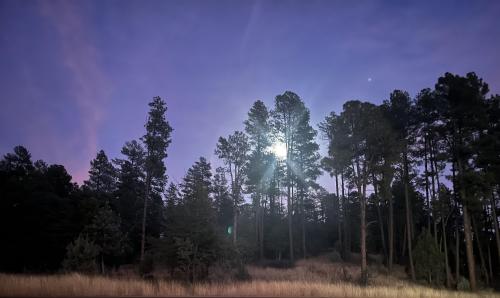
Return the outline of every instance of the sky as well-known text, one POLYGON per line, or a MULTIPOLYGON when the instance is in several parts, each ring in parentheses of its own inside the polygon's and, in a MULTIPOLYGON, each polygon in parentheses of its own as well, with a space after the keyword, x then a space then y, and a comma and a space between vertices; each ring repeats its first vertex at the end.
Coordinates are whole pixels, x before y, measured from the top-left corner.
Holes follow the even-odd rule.
MULTIPOLYGON (((314 128, 332 111, 340 112, 344 101, 355 99, 380 103, 395 89, 404 89, 414 96, 423 88, 433 87, 438 77, 448 72, 464 75, 472 70, 490 84, 491 93, 500 93, 500 1, 231 1, 0 1, 0 152, 2 156, 18 145, 26 146, 35 160, 42 159, 49 163, 63 164, 76 182, 80 183, 87 178, 91 160, 101 148, 112 158, 121 157, 120 150, 125 142, 140 138, 144 133, 149 101, 160 95, 168 104, 167 118, 174 130, 166 164, 170 181, 179 183, 186 171, 200 156, 205 156, 215 166, 221 164, 213 154, 218 137, 241 129, 254 100, 263 100, 270 109, 275 96, 289 89, 300 95, 310 110, 314 128)), ((318 181, 328 189, 333 190, 331 179, 325 175, 318 181)), ((318 137, 322 153, 326 152, 326 142, 318 137)))

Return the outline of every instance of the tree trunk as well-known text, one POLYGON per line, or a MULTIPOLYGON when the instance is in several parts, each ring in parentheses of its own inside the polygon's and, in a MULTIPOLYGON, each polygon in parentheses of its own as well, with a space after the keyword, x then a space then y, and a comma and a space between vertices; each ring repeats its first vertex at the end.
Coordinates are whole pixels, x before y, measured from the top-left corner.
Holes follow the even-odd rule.
POLYGON ((237 207, 235 203, 233 207, 234 208, 233 213, 233 245, 236 245, 237 237, 237 222, 238 218, 237 214, 237 207))
POLYGON ((414 281, 416 280, 414 267, 412 253, 411 225, 410 214, 409 190, 409 186, 408 163, 406 149, 403 156, 404 168, 404 178, 405 176, 404 190, 405 196, 406 214, 407 238, 408 242, 407 247, 408 245, 408 252, 410 271, 412 280, 414 281))
POLYGON ((147 210, 150 193, 150 187, 151 179, 149 173, 147 173, 146 180, 146 186, 144 202, 143 211, 142 227, 141 242, 141 250, 140 259, 141 263, 144 260, 145 246, 146 230, 146 226, 147 210))
POLYGON ((101 261, 101 273, 104 274, 105 274, 105 268, 104 263, 103 256, 101 253, 101 259, 100 257, 101 261))
POLYGON ((429 183, 428 178, 429 174, 428 170, 427 153, 428 148, 427 146, 428 140, 427 142, 427 137, 425 137, 424 142, 424 165, 425 173, 425 190, 427 206, 428 210, 427 215, 427 227, 429 232, 431 229, 431 221, 430 217, 431 211, 430 197, 429 192, 429 183))
POLYGON ((481 270, 484 277, 487 285, 489 285, 489 275, 486 266, 486 264, 483 252, 480 234, 479 235, 477 224, 477 220, 473 217, 475 216, 471 215, 471 219, 473 228, 478 249, 480 258, 481 266, 481 270))
POLYGON ((338 202, 337 223, 337 236, 339 243, 339 247, 342 247, 342 235, 341 216, 341 200, 339 194, 339 185, 338 174, 336 173, 335 172, 336 190, 336 194, 338 202))
POLYGON ((494 228, 495 234, 495 239, 497 248, 498 258, 500 261, 500 236, 499 231, 498 220, 496 212, 496 201, 494 196, 494 192, 492 192, 492 195, 490 199, 492 212, 492 223, 494 228))
POLYGON ((464 186, 464 168, 460 159, 461 158, 457 158, 459 178, 460 180, 460 194, 463 204, 464 233, 465 237, 466 249, 467 260, 469 275, 469 279, 471 290, 475 291, 477 288, 476 284, 475 263, 473 251, 473 247, 471 226, 468 207, 467 204, 466 192, 464 186))
MULTIPOLYGON (((294 260, 293 243, 292 219, 292 209, 291 194, 291 190, 290 181, 288 182, 287 191, 287 206, 288 220, 289 248, 290 260, 292 261, 294 260)), ((288 175, 289 179, 290 175, 288 175)), ((289 171, 288 168, 287 171, 289 171)))
POLYGON ((488 258, 489 272, 491 281, 493 282, 494 277, 493 272, 492 265, 491 252, 489 243, 488 242, 487 248, 488 258))
POLYGON ((304 197, 304 192, 303 188, 300 192, 301 199, 300 204, 301 212, 300 210, 301 216, 301 232, 302 244, 302 248, 303 258, 305 259, 307 254, 306 249, 306 235, 305 216, 304 197))
MULTIPOLYGON (((455 218, 455 270, 456 280, 457 284, 459 282, 460 272, 460 256, 459 254, 460 250, 459 231, 458 220, 456 216, 455 218)), ((459 215, 459 204, 457 196, 456 181, 456 174, 455 161, 452 161, 452 181, 453 195, 455 203, 456 210, 457 210, 459 215)))
POLYGON ((392 194, 388 193, 389 205, 389 232, 388 230, 389 238, 389 266, 389 272, 392 272, 393 265, 394 245, 394 220, 393 201, 392 194))
POLYGON ((383 254, 384 255, 384 259, 387 260, 387 250, 385 240, 385 235, 383 222, 380 207, 380 198, 377 189, 376 177, 373 173, 372 175, 374 189, 374 193, 376 200, 376 207, 379 224, 381 238, 383 254))
POLYGON ((344 261, 346 261, 350 260, 350 232, 350 228, 348 212, 348 203, 346 199, 345 194, 344 179, 343 172, 341 172, 341 182, 342 198, 344 225, 344 231, 343 252, 343 257, 344 261))
POLYGON ((442 218, 442 233, 444 248, 445 263, 446 279, 446 284, 447 288, 450 288, 451 286, 451 274, 449 266, 448 253, 447 245, 446 232, 446 224, 444 218, 442 218))
POLYGON ((367 285, 368 281, 367 259, 366 242, 366 187, 367 181, 366 164, 363 165, 363 169, 361 173, 359 162, 356 163, 357 173, 358 194, 360 201, 360 207, 361 211, 360 220, 360 234, 361 264, 361 285, 367 285))
MULTIPOLYGON (((475 264, 473 250, 472 236, 470 219, 467 206, 464 202, 463 207, 464 230, 466 246, 466 250, 467 260, 469 275, 469 279, 471 290, 476 291, 476 283, 475 264)), ((465 197, 464 193, 461 197, 465 197)), ((463 190, 460 192, 464 192, 463 190)))
POLYGON ((455 268, 456 282, 458 283, 460 276, 460 254, 459 256, 460 250, 459 231, 458 222, 459 221, 455 220, 455 229, 456 227, 455 234, 455 268))
POLYGON ((407 228, 406 219, 405 222, 403 232, 403 238, 402 247, 401 256, 404 257, 407 250, 406 248, 407 246, 407 228))
MULTIPOLYGON (((366 203, 364 195, 360 191, 361 207, 361 228, 360 226, 361 232, 361 281, 363 285, 366 285, 368 281, 367 265, 366 252, 366 203)), ((361 190, 360 187, 359 190, 361 190)))
MULTIPOLYGON (((430 153, 431 173, 431 183, 432 202, 436 202, 436 197, 437 193, 439 190, 439 184, 438 187, 437 191, 436 189, 435 179, 437 176, 437 170, 435 162, 434 149, 434 147, 432 141, 429 141, 430 149, 430 153)), ((437 219, 434 210, 433 210, 432 214, 433 220, 434 236, 435 244, 438 245, 437 228, 437 219)))
POLYGON ((260 238, 260 247, 259 251, 260 259, 263 259, 264 257, 264 221, 265 209, 266 208, 262 207, 260 209, 260 234, 259 232, 260 238))
MULTIPOLYGON (((256 247, 260 249, 260 197, 258 189, 256 192, 256 197, 254 203, 254 214, 255 218, 254 227, 255 239, 256 247)), ((259 255, 260 257, 260 252, 259 255)))

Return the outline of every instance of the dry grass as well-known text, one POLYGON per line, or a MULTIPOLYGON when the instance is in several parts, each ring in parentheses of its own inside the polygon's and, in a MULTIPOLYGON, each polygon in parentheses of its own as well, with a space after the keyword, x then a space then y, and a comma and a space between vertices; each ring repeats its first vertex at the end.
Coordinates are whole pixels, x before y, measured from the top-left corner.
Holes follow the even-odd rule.
POLYGON ((347 280, 355 280, 359 274, 359 270, 356 265, 338 264, 333 264, 321 258, 304 261, 299 261, 296 267, 289 269, 283 269, 261 268, 249 266, 248 269, 253 281, 228 283, 208 283, 189 286, 166 280, 150 282, 136 278, 89 276, 74 274, 43 276, 15 275, 0 274, 0 296, 141 296, 253 296, 298 297, 302 296, 317 297, 460 297, 500 297, 500 295, 492 292, 482 292, 474 293, 450 291, 430 288, 413 284, 405 280, 404 273, 401 269, 391 276, 379 274, 372 267, 372 275, 369 287, 361 287, 347 280))

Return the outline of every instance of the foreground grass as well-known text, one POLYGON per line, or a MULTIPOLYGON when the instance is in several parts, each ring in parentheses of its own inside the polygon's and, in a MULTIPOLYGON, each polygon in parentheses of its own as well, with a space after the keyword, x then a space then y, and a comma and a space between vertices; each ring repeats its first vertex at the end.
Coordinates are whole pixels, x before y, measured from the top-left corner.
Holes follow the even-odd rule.
POLYGON ((473 293, 439 290, 416 285, 400 284, 389 286, 372 285, 368 287, 361 287, 351 283, 332 283, 309 281, 267 281, 257 280, 246 282, 238 282, 222 284, 213 283, 209 284, 196 284, 192 286, 184 286, 178 283, 167 281, 150 282, 138 279, 128 279, 97 276, 88 276, 77 274, 43 276, 13 275, 0 274, 0 296, 37 296, 41 297, 72 296, 188 296, 261 296, 292 297, 306 296, 311 297, 500 297, 496 293, 486 292, 473 293))
POLYGON ((41 297, 82 296, 263 296, 286 297, 418 297, 500 297, 500 295, 492 292, 480 292, 476 293, 449 291, 442 289, 434 289, 409 282, 403 267, 396 266, 390 276, 384 267, 370 267, 370 285, 366 287, 359 286, 355 281, 359 279, 360 269, 356 264, 342 263, 332 263, 325 255, 314 258, 298 261, 293 268, 285 269, 265 268, 254 266, 247 267, 251 280, 243 282, 227 279, 223 282, 213 282, 223 277, 228 277, 227 272, 212 272, 212 282, 200 283, 189 286, 173 281, 160 271, 156 272, 154 282, 142 280, 133 271, 115 272, 110 276, 89 276, 77 274, 45 275, 16 275, 0 274, 0 296, 37 296, 41 297))

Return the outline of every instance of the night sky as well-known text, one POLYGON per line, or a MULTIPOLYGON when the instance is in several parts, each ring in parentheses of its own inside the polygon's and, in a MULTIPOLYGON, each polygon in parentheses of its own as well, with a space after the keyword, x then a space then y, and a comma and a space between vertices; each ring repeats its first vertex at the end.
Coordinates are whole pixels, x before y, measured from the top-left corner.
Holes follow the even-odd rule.
MULTIPOLYGON (((463 75, 472 70, 489 83, 493 93, 500 93, 500 1, 414 1, 410 3, 365 1, 177 1, 42 1, 0 1, 0 154, 10 153, 15 145, 24 145, 31 151, 33 158, 64 165, 77 183, 86 179, 90 161, 99 149, 104 149, 110 158, 118 157, 123 144, 144 134, 149 100, 158 95, 168 102, 168 119, 174 130, 166 164, 171 181, 180 182, 186 171, 199 156, 205 156, 215 164, 219 163, 213 154, 218 137, 242 128, 246 114, 254 101, 261 98, 271 109, 275 95, 291 90, 300 95, 310 109, 314 127, 332 110, 339 111, 346 100, 357 99, 380 103, 394 89, 405 89, 413 96, 421 89, 433 86, 439 76, 447 71, 463 75)), ((329 189, 330 179, 324 176, 320 182, 329 189)), ((324 152, 326 143, 318 138, 324 152)))

